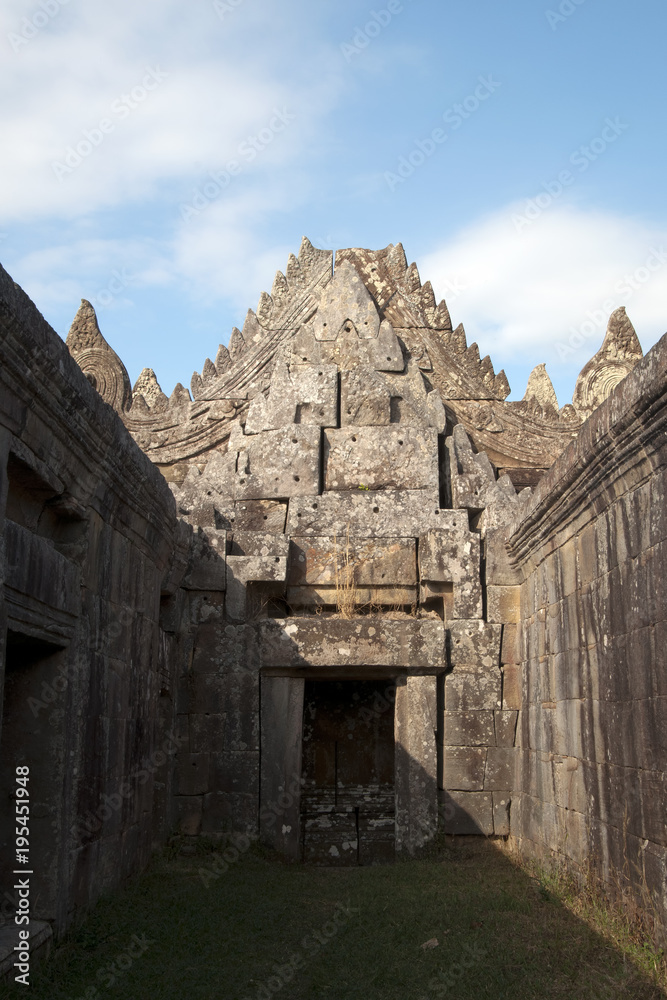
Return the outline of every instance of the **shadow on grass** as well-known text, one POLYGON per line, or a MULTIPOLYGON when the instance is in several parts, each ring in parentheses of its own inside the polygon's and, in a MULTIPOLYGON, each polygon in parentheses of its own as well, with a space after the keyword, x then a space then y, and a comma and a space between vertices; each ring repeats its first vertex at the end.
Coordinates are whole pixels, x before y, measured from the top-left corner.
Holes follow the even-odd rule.
MULTIPOLYGON (((428 858, 379 867, 336 869, 284 865, 254 848, 227 853, 227 864, 216 851, 157 856, 149 869, 124 891, 100 903, 84 924, 70 935, 51 960, 32 974, 29 995, 37 1000, 138 1000, 265 1000, 278 995, 287 1000, 328 997, 337 1000, 425 1000, 432 998, 538 1000, 542 998, 622 998, 649 1000, 667 995, 640 968, 562 906, 557 899, 491 844, 482 840, 453 847, 444 844, 428 858)), ((24 987, 0 990, 0 996, 25 996, 24 987)))

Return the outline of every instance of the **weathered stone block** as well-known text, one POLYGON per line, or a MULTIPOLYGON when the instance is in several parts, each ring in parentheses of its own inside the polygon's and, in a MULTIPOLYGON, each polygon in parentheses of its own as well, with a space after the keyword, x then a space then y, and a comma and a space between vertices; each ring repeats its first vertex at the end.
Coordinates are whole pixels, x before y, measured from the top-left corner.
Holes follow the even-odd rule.
POLYGON ((419 547, 419 561, 420 579, 425 580, 458 583, 464 582, 472 575, 479 577, 480 555, 480 541, 479 536, 469 531, 466 524, 465 531, 449 530, 443 528, 433 529, 421 535, 419 547))
POLYGON ((505 789, 512 789, 516 786, 515 775, 517 756, 517 752, 514 748, 498 747, 489 747, 487 757, 484 787, 487 791, 501 791, 505 789))
POLYGON ((438 484, 438 460, 437 435, 436 430, 394 426, 384 427, 353 427, 325 431, 325 490, 357 490, 361 485, 372 490, 381 488, 399 490, 434 489, 438 484))
POLYGON ((318 289, 318 309, 314 316, 310 327, 314 336, 318 341, 325 342, 335 341, 339 336, 343 327, 348 324, 354 326, 359 337, 363 339, 374 339, 378 336, 380 327, 380 317, 373 299, 361 278, 351 262, 343 261, 335 265, 333 277, 323 289, 318 289))
POLYGON ((227 556, 227 586, 226 609, 228 618, 234 621, 243 621, 247 616, 248 584, 252 582, 262 582, 284 584, 287 574, 287 557, 276 556, 227 556))
POLYGON ((319 467, 320 431, 319 427, 295 425, 287 429, 270 431, 246 437, 239 441, 233 485, 233 492, 236 500, 284 498, 294 496, 312 495, 319 492, 319 467))
POLYGON ((510 815, 511 795, 511 791, 495 791, 492 793, 493 809, 493 816, 494 834, 497 836, 510 836, 510 815))
POLYGON ((296 403, 296 423, 302 425, 314 425, 320 427, 336 427, 338 423, 338 371, 336 365, 320 364, 322 365, 305 365, 291 366, 290 372, 296 403))
POLYGON ((492 836, 494 831, 493 814, 493 800, 490 792, 457 791, 447 791, 441 793, 440 799, 441 803, 440 807, 445 833, 452 835, 471 835, 482 834, 488 836, 492 836))
POLYGON ((445 707, 448 711, 461 712, 500 708, 502 704, 501 686, 502 680, 500 669, 496 667, 487 669, 458 671, 458 669, 446 676, 445 681, 445 707))
POLYGON ((234 625, 226 623, 207 623, 198 627, 195 638, 195 647, 193 661, 193 672, 198 673, 217 673, 221 676, 234 672, 254 674, 259 671, 259 654, 257 642, 257 626, 253 624, 234 625))
POLYGON ((478 711, 444 712, 444 746, 496 746, 493 710, 480 710, 478 711))
POLYGON ((290 499, 287 526, 287 533, 292 536, 336 534, 339 539, 352 527, 355 533, 376 537, 417 537, 432 528, 440 526, 459 532, 468 529, 467 512, 440 509, 438 490, 367 491, 358 489, 358 483, 353 492, 329 492, 320 496, 298 497, 290 499))
POLYGON ((400 343, 390 323, 384 320, 381 324, 377 339, 369 341, 368 345, 370 361, 378 371, 397 372, 402 372, 405 366, 405 361, 400 343))
POLYGON ((501 656, 501 662, 504 664, 518 664, 520 661, 520 654, 518 646, 519 642, 519 626, 515 624, 504 624, 502 633, 501 656))
MULTIPOLYGON (((380 587, 360 587, 355 585, 349 598, 358 607, 411 607, 417 604, 418 594, 416 587, 398 587, 394 586, 380 587)), ((340 602, 340 591, 335 587, 308 586, 286 587, 286 602, 291 608, 310 607, 323 607, 336 608, 340 602)))
POLYGON ((481 619, 483 615, 482 586, 479 576, 473 573, 466 579, 453 585, 453 599, 452 618, 456 620, 460 619, 469 620, 477 618, 481 619))
POLYGON ((386 620, 372 617, 351 620, 319 617, 314 619, 302 618, 263 621, 259 623, 261 662, 264 667, 330 666, 338 665, 355 666, 385 665, 440 670, 444 667, 444 625, 439 621, 410 619, 400 620, 386 620))
POLYGON ((182 586, 188 590, 222 591, 226 590, 226 555, 227 535, 226 531, 210 527, 199 528, 193 536, 191 553, 188 570, 184 578, 182 586))
POLYGON ((296 860, 299 856, 300 844, 301 778, 302 771, 304 679, 298 678, 265 676, 262 681, 261 700, 262 725, 261 730, 261 806, 259 814, 260 832, 264 843, 296 860))
POLYGON ((581 586, 586 586, 594 580, 598 575, 597 549, 594 524, 588 524, 577 538, 577 563, 580 582, 581 586))
MULTIPOLYGON (((50 632, 53 636, 70 638, 78 614, 81 608, 81 575, 79 567, 56 550, 52 543, 11 520, 6 520, 4 528, 5 563, 6 571, 5 594, 10 618, 26 626, 29 634, 44 633, 43 638, 48 639, 50 632)), ((127 599, 120 586, 115 586, 115 596, 118 601, 127 599)))
POLYGON ((421 535, 419 547, 419 572, 426 597, 426 590, 433 587, 434 582, 441 581, 453 584, 453 602, 452 615, 454 619, 470 619, 481 618, 483 609, 480 570, 480 537, 466 529, 460 532, 457 525, 456 530, 438 529, 431 530, 421 535))
POLYGON ((209 752, 211 747, 220 746, 224 742, 225 726, 225 714, 211 714, 197 715, 193 714, 189 718, 189 734, 190 742, 189 747, 191 752, 196 754, 209 752))
POLYGON ((201 831, 203 798, 200 796, 188 796, 184 797, 176 796, 174 800, 176 815, 177 828, 179 833, 186 836, 197 836, 201 831))
POLYGON ((370 367, 360 367, 350 371, 341 372, 341 426, 383 426, 391 423, 391 396, 389 388, 382 376, 370 367))
POLYGON ((219 752, 210 754, 211 763, 210 790, 215 792, 248 794, 257 796, 259 791, 259 752, 219 752))
POLYGON ((287 510, 287 504, 283 502, 267 500, 245 500, 235 502, 233 512, 233 530, 272 532, 276 534, 282 534, 285 530, 287 510))
POLYGON ((206 753, 191 753, 187 754, 179 754, 177 758, 178 795, 191 796, 200 795, 209 790, 209 761, 210 755, 206 753))
POLYGON ((395 689, 394 731, 395 741, 396 839, 396 849, 406 851, 411 854, 436 836, 438 826, 437 749, 434 730, 437 708, 436 677, 408 676, 403 683, 398 683, 395 689))
POLYGON ((228 536, 228 556, 247 556, 268 557, 273 556, 288 557, 289 541, 286 535, 274 533, 265 529, 257 531, 236 530, 228 536))
POLYGON ((274 367, 268 397, 259 392, 252 400, 246 422, 246 434, 251 435, 292 425, 337 426, 338 402, 338 373, 336 365, 326 364, 303 364, 293 363, 289 367, 280 361, 274 367))
POLYGON ((488 529, 485 534, 484 545, 486 564, 486 585, 507 586, 514 586, 520 584, 519 572, 511 566, 505 543, 507 528, 502 527, 488 529))
POLYGON ((448 790, 482 791, 484 787, 487 748, 459 747, 448 747, 444 752, 443 787, 448 790))
POLYGON ((495 668, 499 667, 500 661, 501 626, 487 623, 479 620, 461 620, 448 623, 448 649, 451 667, 464 669, 495 668))
POLYGON ((490 586, 487 589, 487 621, 495 623, 517 624, 520 620, 520 587, 490 586))
MULTIPOLYGON (((565 809, 585 813, 588 806, 588 797, 586 789, 584 766, 576 758, 568 757, 555 757, 553 763, 553 778, 554 800, 557 805, 565 809)), ((622 813, 627 806, 628 816, 636 817, 641 810, 638 802, 632 801, 635 796, 639 798, 636 785, 630 780, 630 787, 624 788, 617 802, 618 812, 614 809, 614 815, 622 813)), ((659 794, 652 801, 661 802, 659 794)), ((627 774, 622 775, 627 781, 627 774)))
POLYGON ((257 582, 285 582, 287 574, 287 557, 275 556, 228 556, 227 561, 227 576, 228 588, 232 580, 244 584, 252 581, 257 582))
POLYGON ((513 747, 515 743, 517 721, 518 715, 518 711, 503 711, 494 712, 495 722, 496 742, 498 747, 513 747))
POLYGON ((320 586, 344 585, 348 582, 361 587, 404 586, 416 586, 416 547, 414 538, 395 538, 369 539, 345 536, 341 538, 316 536, 291 540, 288 582, 291 586, 315 585, 320 586))
MULTIPOLYGON (((251 838, 256 837, 258 824, 257 817, 257 793, 229 792, 211 792, 203 797, 203 806, 201 834, 219 836, 222 832, 243 834, 251 838)), ((235 847, 232 840, 232 849, 241 852, 239 847, 235 847)))

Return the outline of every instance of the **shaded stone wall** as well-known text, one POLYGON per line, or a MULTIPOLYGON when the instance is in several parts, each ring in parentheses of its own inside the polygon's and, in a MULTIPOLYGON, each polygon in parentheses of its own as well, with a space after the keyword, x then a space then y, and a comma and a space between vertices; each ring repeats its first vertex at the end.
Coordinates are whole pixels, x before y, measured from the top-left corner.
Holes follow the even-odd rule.
POLYGON ((522 576, 522 696, 518 798, 512 813, 512 833, 524 852, 540 856, 555 853, 579 865, 588 859, 600 864, 606 877, 619 872, 644 906, 643 888, 647 886, 661 923, 667 924, 667 827, 665 813, 665 769, 667 761, 667 588, 667 336, 662 339, 592 415, 581 432, 541 482, 522 520, 514 526, 509 545, 511 555, 522 576))
POLYGON ((179 530, 173 498, 161 475, 135 444, 115 412, 102 400, 70 356, 64 344, 5 272, 0 270, 0 539, 0 622, 2 702, 1 843, 3 893, 13 885, 13 793, 16 765, 30 766, 32 914, 63 932, 76 910, 93 902, 99 894, 146 864, 152 847, 171 825, 170 774, 177 743, 173 720, 176 641, 160 629, 161 601, 173 593, 192 529, 179 530))

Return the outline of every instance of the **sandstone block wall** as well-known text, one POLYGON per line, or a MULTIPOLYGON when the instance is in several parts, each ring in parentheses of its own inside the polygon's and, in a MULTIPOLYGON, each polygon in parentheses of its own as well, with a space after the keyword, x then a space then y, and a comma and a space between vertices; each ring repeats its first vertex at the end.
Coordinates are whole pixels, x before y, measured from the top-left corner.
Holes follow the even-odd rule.
POLYGON ((172 568, 178 571, 179 536, 173 497, 161 476, 132 440, 117 415, 88 382, 58 336, 4 271, 0 271, 0 582, 0 688, 2 692, 1 891, 11 893, 14 837, 13 796, 15 766, 30 766, 32 900, 34 918, 48 920, 61 933, 78 910, 147 862, 153 846, 170 828, 171 766, 178 745, 173 725, 175 662, 173 644, 160 627, 161 595, 175 590, 172 568))
POLYGON ((541 482, 523 519, 513 527, 508 550, 521 575, 521 700, 517 797, 512 813, 512 833, 523 851, 536 855, 556 854, 579 866, 591 860, 611 879, 618 873, 644 906, 643 888, 648 887, 656 915, 667 926, 667 826, 665 812, 665 772, 667 760, 667 588, 667 336, 663 338, 590 418, 581 432, 541 482))
MULTIPOLYGON (((394 713, 396 846, 412 851, 433 836, 439 790, 446 831, 507 835, 514 774, 517 701, 502 665, 516 666, 511 629, 516 630, 518 589, 504 549, 490 547, 496 562, 486 580, 487 541, 520 503, 509 478, 500 479, 486 455, 476 453, 463 426, 452 426, 430 378, 431 362, 396 336, 353 266, 345 261, 336 268, 312 318, 286 339, 272 366, 269 383, 230 424, 227 446, 199 456, 173 488, 179 512, 196 528, 199 549, 183 585, 189 592, 189 610, 176 629, 192 628, 193 657, 184 659, 176 712, 189 742, 177 760, 178 829, 188 835, 236 830, 260 834, 273 846, 298 858, 296 803, 290 806, 290 822, 263 822, 264 803, 282 798, 303 761, 294 748, 304 724, 286 729, 275 705, 288 704, 290 719, 309 703, 322 761, 330 750, 321 745, 328 710, 332 744, 347 745, 337 728, 338 709, 330 688, 324 705, 317 705, 317 682, 382 680, 396 688, 394 713), (417 697, 417 675, 429 675, 428 696, 417 697), (412 753, 424 738, 430 750, 412 753), (279 761, 290 759, 289 775, 279 761)), ((313 849, 336 857, 353 854, 349 815, 332 819, 336 796, 327 783, 334 760, 317 772, 326 786, 307 793, 305 829, 322 833, 313 849), (320 802, 322 816, 311 816, 314 801, 320 802), (337 846, 334 831, 349 831, 337 846)), ((349 720, 360 714, 352 699, 373 699, 372 686, 347 689, 349 720)), ((375 736, 394 732, 384 716, 375 736)))

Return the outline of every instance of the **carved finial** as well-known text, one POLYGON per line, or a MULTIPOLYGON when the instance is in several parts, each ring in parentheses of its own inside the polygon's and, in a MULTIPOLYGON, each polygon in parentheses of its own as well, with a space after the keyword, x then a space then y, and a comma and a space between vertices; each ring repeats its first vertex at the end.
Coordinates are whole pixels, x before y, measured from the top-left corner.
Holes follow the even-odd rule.
POLYGON ((604 356, 605 358, 625 360, 636 362, 642 359, 643 352, 634 327, 626 312, 625 307, 620 307, 611 314, 602 346, 596 357, 604 356))
POLYGON ((228 353, 233 363, 238 362, 245 352, 246 346, 242 333, 237 327, 234 327, 230 337, 228 353))
POLYGON ((221 374, 227 370, 232 364, 228 349, 223 345, 221 344, 216 355, 215 366, 218 374, 221 374))
POLYGON ((269 325, 273 307, 273 301, 270 295, 265 292, 261 292, 257 310, 257 316, 261 324, 265 325, 269 325))
POLYGON ((528 381, 526 392, 524 396, 524 401, 529 402, 533 401, 546 410, 551 409, 558 412, 558 403, 556 394, 551 380, 546 370, 545 364, 542 363, 537 365, 530 374, 528 381))
POLYGON ((103 398, 108 403, 119 413, 129 410, 132 404, 132 392, 129 377, 123 363, 106 341, 99 328, 94 308, 88 300, 82 299, 80 307, 75 317, 67 337, 66 343, 70 353, 88 380, 103 398))
POLYGON ((410 294, 418 290, 421 286, 421 281, 417 265, 413 261, 408 268, 405 274, 404 280, 404 284, 410 294))
POLYGON ((461 322, 453 332, 451 337, 450 344, 451 348, 459 354, 463 354, 467 349, 467 340, 465 330, 463 325, 461 322))
POLYGON ((388 268, 394 280, 398 281, 403 277, 408 267, 404 249, 400 242, 395 245, 389 247, 386 259, 388 268))
POLYGON ((451 331, 452 327, 450 314, 444 298, 438 305, 435 312, 433 324, 435 329, 446 331, 451 331))
POLYGON ((610 395, 613 390, 635 366, 643 356, 642 349, 633 326, 626 313, 625 307, 620 307, 611 314, 603 343, 597 354, 584 366, 577 380, 573 397, 573 404, 579 415, 585 419, 610 395))
POLYGON ((296 257, 291 253, 288 258, 288 262, 286 270, 286 276, 288 284, 292 288, 299 287, 303 284, 300 265, 296 257))
POLYGON ((496 376, 494 382, 494 392, 499 399, 503 400, 507 398, 511 391, 511 388, 505 372, 502 369, 496 376))
POLYGON ((213 362, 208 358, 206 358, 202 371, 202 381, 209 381, 217 377, 217 371, 215 366, 213 362))
POLYGON ((177 383, 169 399, 169 405, 181 406, 191 402, 190 394, 186 388, 181 383, 177 383))
POLYGON ((157 405, 165 405, 168 400, 161 388, 156 377, 154 370, 150 368, 144 368, 137 379, 133 389, 133 394, 142 396, 149 407, 153 408, 157 405))
POLYGON ((287 281, 284 275, 281 271, 277 271, 273 282, 271 296, 273 300, 277 300, 279 301, 286 297, 288 293, 288 286, 287 281))
POLYGON ((193 398, 196 400, 201 397, 203 390, 203 381, 200 374, 195 371, 192 376, 190 386, 193 398))
POLYGON ((299 259, 308 258, 312 252, 315 248, 309 239, 305 236, 303 236, 302 239, 299 252, 299 259))

